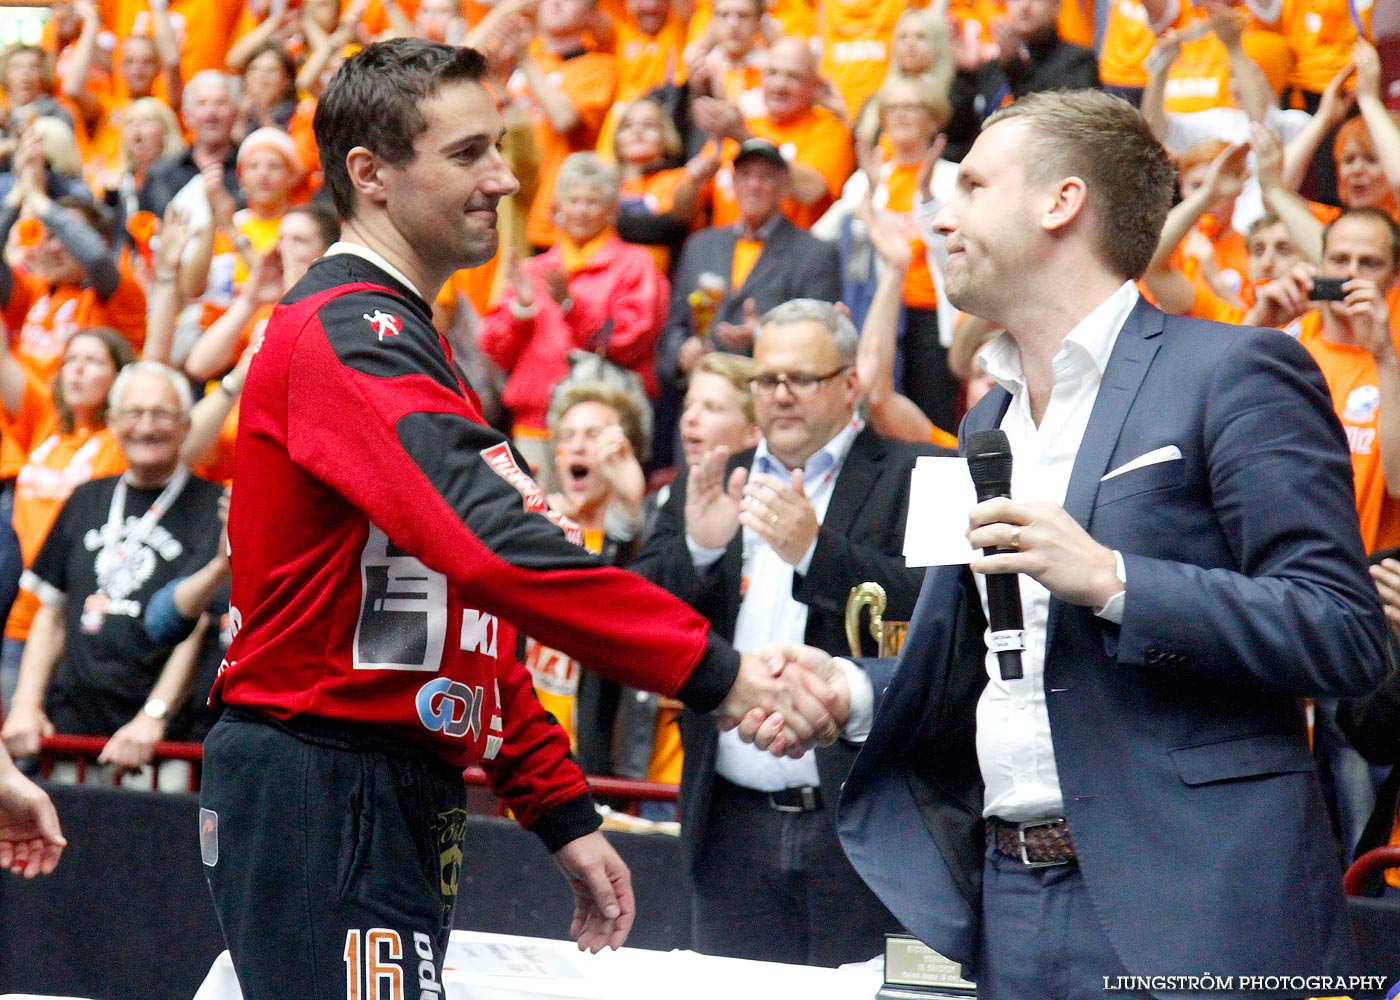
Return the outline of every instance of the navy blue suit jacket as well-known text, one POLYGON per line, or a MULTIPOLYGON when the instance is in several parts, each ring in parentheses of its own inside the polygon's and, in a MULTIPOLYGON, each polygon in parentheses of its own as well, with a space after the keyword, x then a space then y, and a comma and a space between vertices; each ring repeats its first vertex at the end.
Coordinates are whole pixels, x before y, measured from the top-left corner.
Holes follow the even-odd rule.
MULTIPOLYGON (((1382 677, 1384 620, 1363 563, 1348 454, 1324 381, 1306 352, 1286 334, 1172 317, 1140 302, 1119 333, 1074 466, 1064 507, 1100 542, 1123 553, 1128 585, 1122 627, 1097 618, 1090 609, 1051 600, 1045 681, 1056 764, 1081 870, 1098 915, 1126 968, 1133 974, 1242 974, 1357 970, 1340 888, 1340 870, 1308 748, 1298 696, 1357 693, 1372 689, 1382 677), (1108 471, 1169 444, 1183 456, 1102 480, 1108 471)), ((837 819, 843 844, 857 870, 909 929, 940 952, 977 970, 982 842, 982 786, 973 743, 975 702, 986 682, 981 607, 965 566, 928 571, 901 659, 869 663, 878 698, 875 725, 850 774, 837 819)), ((963 433, 996 425, 1010 402, 998 387, 966 417, 963 433)))

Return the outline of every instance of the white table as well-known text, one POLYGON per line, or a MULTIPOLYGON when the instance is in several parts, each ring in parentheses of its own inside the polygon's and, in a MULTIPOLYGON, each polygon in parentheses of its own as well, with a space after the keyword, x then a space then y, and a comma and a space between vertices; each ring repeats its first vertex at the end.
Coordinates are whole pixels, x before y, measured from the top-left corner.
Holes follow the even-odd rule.
MULTIPOLYGON (((659 995, 671 1000, 769 1000, 776 996, 799 996, 807 1000, 872 1000, 881 983, 880 965, 827 969, 711 957, 687 951, 663 952, 629 948, 592 955, 579 952, 573 942, 454 930, 442 974, 448 1000, 655 1000, 659 995)), ((241 1000, 241 993, 226 951, 215 963, 194 1000, 241 1000)))

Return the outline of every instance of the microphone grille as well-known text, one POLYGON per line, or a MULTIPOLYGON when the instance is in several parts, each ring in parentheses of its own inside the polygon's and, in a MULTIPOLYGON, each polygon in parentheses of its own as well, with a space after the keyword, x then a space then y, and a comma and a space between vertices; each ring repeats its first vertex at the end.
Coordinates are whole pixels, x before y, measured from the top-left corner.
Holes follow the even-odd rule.
POLYGON ((1005 432, 998 428, 973 431, 967 436, 966 455, 972 480, 978 487, 979 495, 988 487, 1002 487, 991 495, 1009 493, 1012 467, 1012 456, 1009 441, 1005 432))

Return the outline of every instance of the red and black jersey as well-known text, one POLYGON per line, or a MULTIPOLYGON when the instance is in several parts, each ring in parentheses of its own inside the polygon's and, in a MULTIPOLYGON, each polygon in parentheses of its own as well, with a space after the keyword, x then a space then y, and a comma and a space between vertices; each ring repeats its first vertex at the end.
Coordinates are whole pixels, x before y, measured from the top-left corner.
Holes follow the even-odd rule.
POLYGON ((553 512, 505 438, 484 423, 473 393, 463 384, 421 298, 371 261, 342 252, 317 262, 273 313, 243 390, 229 531, 233 571, 231 617, 236 633, 213 693, 213 703, 256 709, 285 720, 306 717, 382 725, 430 748, 452 764, 484 763, 494 787, 526 825, 585 790, 580 770, 568 760, 568 739, 538 705, 527 671, 515 660, 516 627, 623 683, 675 695, 704 711, 719 703, 736 677, 738 657, 722 640, 710 639, 705 619, 661 589, 628 572, 608 567, 570 538, 578 529, 553 512))

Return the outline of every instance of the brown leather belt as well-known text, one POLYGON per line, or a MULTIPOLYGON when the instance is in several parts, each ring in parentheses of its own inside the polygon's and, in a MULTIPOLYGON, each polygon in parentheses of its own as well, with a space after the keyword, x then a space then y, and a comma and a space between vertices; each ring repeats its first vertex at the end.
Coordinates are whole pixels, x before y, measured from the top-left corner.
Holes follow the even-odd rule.
POLYGON ((1030 867, 1039 867, 1065 864, 1075 860, 1077 856, 1069 828, 1063 817, 1020 823, 1006 821, 992 816, 986 822, 988 841, 998 853, 1017 860, 1030 867))

